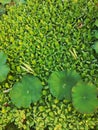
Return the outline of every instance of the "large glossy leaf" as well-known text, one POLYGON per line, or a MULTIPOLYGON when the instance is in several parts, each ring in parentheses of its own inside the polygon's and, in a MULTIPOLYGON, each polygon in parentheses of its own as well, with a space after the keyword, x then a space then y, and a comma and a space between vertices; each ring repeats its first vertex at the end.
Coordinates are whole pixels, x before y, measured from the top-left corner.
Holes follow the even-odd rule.
POLYGON ((10 69, 6 63, 7 57, 7 56, 2 50, 0 53, 0 82, 4 81, 5 80, 10 69))
POLYGON ((97 109, 98 105, 97 93, 97 89, 94 85, 90 85, 82 83, 77 84, 75 87, 72 88, 72 100, 73 104, 77 111, 81 112, 82 113, 91 113, 95 111, 97 109))
POLYGON ((71 100, 71 90, 73 86, 77 83, 80 78, 80 76, 74 71, 56 71, 52 73, 49 78, 48 82, 50 90, 50 91, 52 94, 52 95, 61 100, 62 99, 64 98, 68 100, 71 100))
POLYGON ((22 82, 19 82, 15 83, 15 84, 12 89, 10 93, 10 97, 12 101, 16 106, 20 108, 20 107, 24 107, 25 108, 29 107, 32 102, 36 102, 40 99, 41 95, 42 86, 40 80, 36 77, 29 75, 27 75, 23 77, 21 81, 22 82))

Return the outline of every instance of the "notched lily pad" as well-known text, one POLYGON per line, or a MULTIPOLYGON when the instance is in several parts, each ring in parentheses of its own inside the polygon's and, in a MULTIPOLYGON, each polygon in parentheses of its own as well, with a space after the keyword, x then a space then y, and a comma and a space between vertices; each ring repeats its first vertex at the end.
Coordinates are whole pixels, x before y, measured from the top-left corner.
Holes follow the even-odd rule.
POLYGON ((10 69, 8 65, 6 64, 7 56, 2 50, 0 53, 0 82, 2 82, 6 79, 8 72, 9 74, 10 69))
POLYGON ((82 113, 88 113, 86 114, 92 113, 98 108, 98 104, 97 93, 97 88, 93 85, 91 85, 83 83, 80 83, 78 84, 74 87, 72 89, 72 99, 73 105, 76 109, 78 111, 82 113))
POLYGON ((36 102, 40 99, 41 95, 42 86, 40 80, 36 77, 30 75, 26 75, 22 78, 21 82, 16 82, 13 87, 11 91, 10 92, 10 97, 12 101, 18 108, 22 107, 26 108, 29 107, 32 102, 36 102))
POLYGON ((56 71, 52 73, 49 78, 48 82, 50 90, 50 91, 54 97, 56 97, 58 99, 62 100, 64 98, 68 99, 66 100, 71 100, 71 90, 73 86, 77 83, 80 78, 80 76, 74 71, 56 71))

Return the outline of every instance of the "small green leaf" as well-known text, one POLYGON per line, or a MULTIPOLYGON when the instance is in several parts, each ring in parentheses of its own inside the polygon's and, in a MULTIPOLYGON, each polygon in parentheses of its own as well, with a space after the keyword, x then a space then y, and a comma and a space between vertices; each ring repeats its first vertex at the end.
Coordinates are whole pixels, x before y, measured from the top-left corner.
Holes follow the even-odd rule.
POLYGON ((74 71, 56 71, 52 73, 49 78, 48 82, 50 90, 50 91, 54 97, 57 97, 55 98, 62 100, 60 99, 66 98, 67 100, 71 100, 71 90, 73 86, 77 83, 80 78, 80 76, 74 71))
POLYGON ((98 18, 95 22, 95 24, 98 28, 98 18))
POLYGON ((95 42, 93 47, 97 54, 98 52, 98 41, 95 42))
POLYGON ((0 0, 0 3, 4 4, 3 5, 7 4, 11 2, 11 0, 0 0))
POLYGON ((7 75, 8 74, 10 69, 9 69, 8 65, 0 65, 0 82, 2 82, 6 79, 7 75))
POLYGON ((0 53, 0 64, 5 64, 7 59, 7 55, 2 51, 0 53))
POLYGON ((72 88, 72 101, 74 106, 77 110, 78 111, 82 113, 92 113, 97 109, 98 105, 97 92, 97 88, 93 85, 86 84, 82 83, 77 84, 75 87, 72 88))
POLYGON ((40 80, 36 77, 29 75, 27 75, 23 77, 21 81, 22 82, 19 82, 15 83, 15 84, 10 92, 10 97, 12 101, 18 108, 22 107, 26 108, 29 107, 32 102, 36 102, 40 99, 41 95, 42 86, 40 80))
POLYGON ((98 39, 98 31, 95 31, 95 38, 98 39))
POLYGON ((14 2, 18 3, 16 4, 24 3, 27 1, 25 0, 14 0, 14 2))
POLYGON ((2 5, 0 5, 0 15, 4 14, 6 12, 4 6, 2 5))
POLYGON ((6 79, 7 75, 8 74, 10 69, 6 63, 7 56, 2 50, 0 53, 0 82, 2 82, 6 79))

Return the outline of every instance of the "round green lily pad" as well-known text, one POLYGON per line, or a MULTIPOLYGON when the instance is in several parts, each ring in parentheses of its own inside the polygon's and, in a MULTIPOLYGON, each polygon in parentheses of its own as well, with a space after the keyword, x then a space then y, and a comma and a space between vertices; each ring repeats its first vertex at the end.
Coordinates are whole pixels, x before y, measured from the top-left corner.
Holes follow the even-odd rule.
POLYGON ((71 100, 71 90, 73 86, 77 83, 80 78, 80 76, 74 71, 56 71, 52 73, 49 78, 48 82, 50 90, 50 91, 54 97, 57 97, 55 98, 62 100, 60 99, 66 98, 67 100, 71 100))
POLYGON ((15 84, 12 89, 10 93, 10 97, 13 103, 18 107, 25 107, 25 108, 30 106, 31 100, 31 95, 28 93, 30 93, 28 87, 24 86, 23 85, 21 82, 19 83, 20 82, 16 83, 15 84))
POLYGON ((42 86, 41 82, 38 78, 33 76, 33 78, 30 74, 29 76, 24 76, 22 80, 22 83, 24 86, 27 85, 31 95, 31 100, 32 102, 36 102, 40 99, 41 95, 42 86))
POLYGON ((76 109, 78 111, 82 113, 92 113, 97 109, 98 105, 97 92, 97 88, 93 85, 91 85, 83 83, 80 83, 78 84, 74 87, 72 89, 72 99, 73 105, 76 109))
POLYGON ((27 75, 23 77, 21 81, 22 82, 16 82, 15 84, 10 92, 10 96, 11 100, 18 108, 22 107, 26 108, 29 107, 32 102, 36 102, 40 99, 41 95, 42 86, 40 80, 36 77, 29 75, 27 75))

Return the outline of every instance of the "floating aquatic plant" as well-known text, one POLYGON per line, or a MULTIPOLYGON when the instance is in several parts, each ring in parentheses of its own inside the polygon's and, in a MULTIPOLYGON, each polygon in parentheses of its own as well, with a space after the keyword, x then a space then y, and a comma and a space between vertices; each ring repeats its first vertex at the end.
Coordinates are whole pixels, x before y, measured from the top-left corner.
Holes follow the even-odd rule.
POLYGON ((40 99, 41 95, 41 91, 42 87, 40 80, 36 77, 30 75, 26 75, 22 78, 21 82, 16 82, 13 87, 11 91, 10 92, 10 97, 12 101, 16 106, 20 108, 20 107, 24 107, 25 108, 29 107, 32 102, 36 102, 40 99))
POLYGON ((57 99, 61 99, 66 98, 67 100, 71 100, 71 90, 73 86, 77 83, 80 78, 80 76, 74 71, 69 71, 65 70, 67 71, 56 71, 51 74, 48 81, 49 86, 50 90, 50 91, 54 97, 59 98, 57 99))
POLYGON ((78 111, 82 113, 93 113, 96 109, 98 106, 97 92, 97 88, 93 85, 91 85, 83 83, 79 83, 74 87, 72 89, 72 99, 73 105, 76 109, 78 111))
POLYGON ((2 50, 0 53, 0 82, 4 81, 6 79, 7 75, 8 74, 10 69, 8 65, 6 64, 7 56, 2 50))
MULTIPOLYGON (((42 82, 47 83, 47 78, 51 72, 55 70, 62 70, 71 68, 77 70, 81 74, 83 79, 92 81, 96 83, 97 74, 95 73, 97 65, 97 61, 91 50, 90 45, 92 45, 92 38, 90 38, 89 34, 92 35, 93 22, 96 18, 98 12, 95 8, 95 5, 97 9, 97 0, 92 0, 88 1, 84 0, 81 0, 76 3, 71 0, 42 0, 44 1, 38 0, 27 0, 27 4, 20 6, 12 6, 8 9, 7 15, 3 15, 0 22, 0 29, 2 30, 0 34, 0 48, 6 51, 9 56, 9 60, 11 69, 11 73, 14 79, 8 81, 10 81, 12 85, 14 81, 16 81, 17 77, 25 73, 23 69, 18 74, 16 69, 17 65, 21 68, 21 61, 27 63, 34 71, 40 78, 42 82), (76 54, 75 56, 74 50, 75 49, 76 54), (70 49, 73 53, 70 53, 70 49), (45 74, 48 72, 49 74, 45 74)), ((0 113, 0 121, 1 123, 0 128, 3 129, 6 124, 14 121, 14 124, 20 129, 51 129, 51 130, 59 128, 56 126, 62 125, 62 129, 68 130, 75 129, 82 129, 80 130, 86 129, 90 130, 91 129, 97 129, 96 126, 98 123, 98 115, 97 113, 92 116, 85 115, 79 114, 73 109, 71 104, 67 104, 66 100, 60 102, 60 100, 56 105, 51 98, 46 88, 47 93, 42 100, 40 104, 39 103, 35 104, 31 109, 23 110, 25 114, 21 114, 23 111, 10 106, 8 107, 0 106, 9 110, 4 113, 0 113), (40 105, 46 110, 40 111, 40 105), (49 116, 49 114, 52 110, 54 116, 49 116), (48 93, 49 95, 49 101, 47 97, 48 93), (25 119, 23 119, 25 115, 25 119), (32 119, 34 116, 34 120, 32 119)), ((8 99, 8 94, 3 94, 6 96, 5 100, 8 99)), ((2 100, 0 104, 4 104, 4 100, 2 100)))

